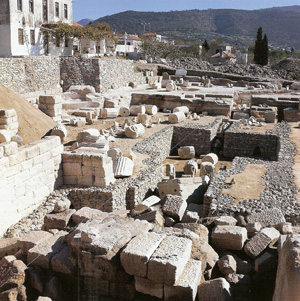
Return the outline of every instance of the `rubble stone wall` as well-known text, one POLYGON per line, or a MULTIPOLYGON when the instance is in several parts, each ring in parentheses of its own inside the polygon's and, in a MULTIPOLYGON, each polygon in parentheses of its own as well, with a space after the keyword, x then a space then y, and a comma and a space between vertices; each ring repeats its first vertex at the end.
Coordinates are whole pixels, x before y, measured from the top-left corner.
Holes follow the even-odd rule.
MULTIPOLYGON (((292 170, 294 155, 296 154, 295 145, 289 140, 290 126, 284 122, 276 125, 276 129, 269 132, 278 136, 280 140, 280 147, 277 161, 268 161, 265 159, 258 159, 246 157, 235 157, 233 161, 230 169, 218 171, 210 185, 204 197, 204 213, 210 216, 232 215, 241 214, 246 216, 255 212, 260 212, 264 213, 271 208, 281 210, 286 220, 296 225, 299 221, 299 211, 300 205, 297 204, 295 196, 297 191, 292 170), (263 184, 265 188, 258 199, 246 199, 235 205, 235 200, 232 196, 222 193, 222 188, 228 188, 225 179, 231 176, 242 173, 248 164, 261 164, 265 166, 268 171, 262 176, 263 184)), ((240 143, 246 143, 246 141, 240 143)))
POLYGON ((94 87, 97 92, 104 92, 113 87, 118 88, 123 86, 127 86, 131 82, 138 84, 145 84, 146 80, 142 73, 134 71, 133 61, 129 60, 113 59, 86 59, 79 56, 73 56, 69 57, 61 57, 60 62, 61 74, 61 78, 63 82, 63 90, 66 92, 71 85, 90 85, 94 87))
POLYGON ((48 57, 37 57, 15 58, 0 58, 0 84, 1 84, 18 93, 23 94, 34 92, 41 92, 49 94, 53 94, 60 91, 60 79, 59 58, 54 56, 48 57))
POLYGON ((278 156, 279 146, 279 137, 273 134, 269 134, 253 133, 233 131, 230 130, 225 132, 224 139, 224 156, 229 158, 233 158, 237 156, 246 157, 256 156, 276 160, 278 156))
POLYGON ((207 154, 211 152, 211 145, 213 140, 216 136, 217 132, 222 120, 218 118, 214 122, 207 126, 178 126, 174 127, 174 132, 172 142, 172 148, 171 155, 177 155, 178 149, 182 146, 194 146, 196 155, 200 155, 207 154))
POLYGON ((68 197, 71 201, 74 208, 79 209, 83 207, 87 207, 99 209, 103 211, 110 212, 117 210, 122 210, 128 208, 132 208, 143 201, 149 191, 154 191, 157 185, 157 183, 161 181, 163 176, 163 170, 162 163, 169 154, 171 149, 171 144, 173 133, 173 127, 169 127, 140 142, 134 146, 133 151, 148 155, 151 157, 143 162, 148 166, 135 178, 117 179, 115 183, 106 188, 101 189, 97 188, 77 189, 71 190, 68 197))
POLYGON ((13 142, 0 144, 0 167, 1 171, 0 178, 0 189, 1 193, 0 198, 1 217, 0 228, 0 235, 4 234, 7 228, 19 221, 22 217, 26 216, 41 204, 42 200, 62 184, 62 174, 60 169, 61 159, 61 155, 63 151, 63 146, 60 141, 60 137, 48 137, 38 141, 18 148, 17 143, 13 142))

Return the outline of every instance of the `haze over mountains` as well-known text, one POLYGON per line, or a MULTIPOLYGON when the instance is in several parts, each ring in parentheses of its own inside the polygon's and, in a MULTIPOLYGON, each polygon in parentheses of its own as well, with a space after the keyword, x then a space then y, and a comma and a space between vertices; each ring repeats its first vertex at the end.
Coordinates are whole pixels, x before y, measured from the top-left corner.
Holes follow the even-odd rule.
POLYGON ((256 10, 245 10, 223 9, 201 10, 173 11, 167 12, 146 12, 128 11, 100 18, 93 22, 96 23, 106 22, 111 25, 113 29, 119 32, 124 30, 128 33, 142 34, 144 30, 142 23, 147 23, 146 27, 146 31, 156 32, 166 36, 171 35, 175 38, 182 38, 194 41, 204 41, 204 39, 212 40, 219 38, 234 45, 241 45, 248 46, 250 42, 255 40, 258 27, 262 25, 264 33, 267 33, 271 45, 278 47, 285 47, 290 46, 300 50, 300 6, 287 6, 256 10))

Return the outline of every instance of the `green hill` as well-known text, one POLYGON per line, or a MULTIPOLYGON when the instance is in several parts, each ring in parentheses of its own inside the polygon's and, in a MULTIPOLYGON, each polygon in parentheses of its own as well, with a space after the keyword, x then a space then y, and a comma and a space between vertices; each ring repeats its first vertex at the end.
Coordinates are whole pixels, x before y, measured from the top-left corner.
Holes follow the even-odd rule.
POLYGON ((278 47, 284 47, 291 46, 300 50, 300 6, 290 6, 288 7, 276 7, 267 9, 253 10, 238 10, 228 9, 173 11, 167 12, 146 12, 128 11, 100 18, 94 21, 94 23, 106 22, 119 32, 125 31, 134 34, 139 34, 143 33, 144 27, 141 23, 151 23, 151 29, 148 24, 145 30, 168 36, 171 35, 177 38, 181 38, 193 41, 202 41, 206 39, 210 40, 220 38, 229 43, 236 45, 248 45, 250 41, 254 41, 256 36, 257 28, 261 25, 265 34, 266 32, 271 45, 278 47))

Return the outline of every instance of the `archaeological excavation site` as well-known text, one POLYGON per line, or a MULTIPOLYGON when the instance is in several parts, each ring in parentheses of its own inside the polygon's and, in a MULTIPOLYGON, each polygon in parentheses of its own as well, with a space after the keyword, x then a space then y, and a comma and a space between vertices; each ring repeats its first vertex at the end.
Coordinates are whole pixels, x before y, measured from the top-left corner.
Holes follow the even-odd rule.
POLYGON ((250 300, 297 301, 300 297, 300 82, 278 76, 259 76, 193 69, 114 58, 88 59, 76 56, 23 58, 0 58, 0 236, 0 300, 68 301, 79 300, 156 300, 205 301, 250 300))

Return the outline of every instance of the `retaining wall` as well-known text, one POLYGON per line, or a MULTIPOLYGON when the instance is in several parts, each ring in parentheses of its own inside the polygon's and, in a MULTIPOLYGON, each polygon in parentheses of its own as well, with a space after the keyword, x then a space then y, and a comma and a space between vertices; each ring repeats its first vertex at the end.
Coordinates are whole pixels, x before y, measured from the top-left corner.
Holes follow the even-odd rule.
POLYGON ((273 134, 268 134, 241 132, 233 130, 233 131, 230 130, 225 132, 224 139, 224 156, 228 158, 233 158, 237 156, 244 157, 248 157, 255 156, 273 160, 277 160, 280 145, 280 141, 279 137, 273 134))
POLYGON ((24 94, 34 92, 42 92, 48 94, 53 94, 58 92, 61 90, 60 85, 60 80, 59 57, 48 56, 50 57, 37 57, 15 58, 0 58, 0 83, 17 93, 24 94))
POLYGON ((182 146, 194 146, 196 155, 200 155, 207 154, 211 152, 211 147, 213 139, 216 137, 218 129, 222 121, 220 117, 207 126, 174 126, 174 132, 172 142, 172 148, 171 155, 178 155, 178 149, 182 146))
POLYGON ((26 216, 39 206, 45 197, 62 185, 62 173, 60 168, 61 160, 61 155, 63 151, 63 146, 60 141, 60 137, 48 137, 38 141, 18 148, 17 143, 13 142, 0 144, 0 192, 1 190, 0 199, 1 216, 0 225, 0 236, 13 224, 17 222, 22 218, 26 216))
POLYGON ((77 56, 71 56, 69 57, 61 57, 60 60, 61 78, 63 82, 63 90, 67 91, 71 85, 90 85, 94 87, 97 92, 104 92, 112 88, 117 88, 127 86, 131 82, 138 84, 146 84, 146 79, 141 72, 134 72, 134 62, 130 60, 114 59, 97 59, 99 58, 92 59, 88 59, 77 56))

